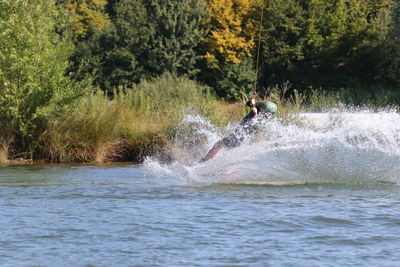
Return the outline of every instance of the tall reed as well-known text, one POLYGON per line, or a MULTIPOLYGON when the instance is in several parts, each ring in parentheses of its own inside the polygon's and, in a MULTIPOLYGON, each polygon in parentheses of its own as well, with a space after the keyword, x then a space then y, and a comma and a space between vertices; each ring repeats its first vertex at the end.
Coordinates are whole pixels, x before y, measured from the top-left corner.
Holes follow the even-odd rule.
POLYGON ((360 88, 343 88, 335 90, 321 89, 311 89, 305 92, 307 99, 306 103, 309 108, 314 111, 322 111, 328 108, 336 107, 342 105, 367 107, 372 109, 399 105, 400 101, 400 91, 397 89, 380 87, 360 88))
POLYGON ((72 110, 60 118, 51 120, 46 131, 42 136, 40 141, 42 154, 53 162, 86 162, 95 161, 99 162, 128 160, 139 161, 148 155, 158 152, 168 157, 166 152, 176 127, 186 113, 191 112, 209 117, 216 125, 223 125, 231 121, 234 116, 239 117, 242 109, 222 104, 210 93, 210 89, 184 77, 178 77, 169 74, 165 74, 151 81, 145 81, 131 89, 119 88, 120 92, 126 92, 118 94, 111 100, 103 96, 97 95, 81 99, 72 110))
POLYGON ((5 141, 0 138, 0 164, 4 164, 8 163, 8 151, 9 145, 5 141))
POLYGON ((9 162, 10 145, 11 145, 13 139, 12 138, 12 128, 11 123, 7 123, 0 121, 0 164, 5 164, 9 162))

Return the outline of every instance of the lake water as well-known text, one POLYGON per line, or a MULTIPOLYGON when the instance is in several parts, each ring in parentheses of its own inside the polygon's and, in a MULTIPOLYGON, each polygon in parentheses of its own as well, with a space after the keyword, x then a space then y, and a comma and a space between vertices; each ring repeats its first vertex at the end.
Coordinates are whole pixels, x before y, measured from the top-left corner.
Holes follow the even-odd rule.
MULTIPOLYGON (((309 122, 307 127, 279 122, 269 124, 271 137, 230 150, 221 151, 216 158, 203 164, 186 163, 199 156, 188 148, 197 143, 186 146, 177 139, 176 157, 172 163, 163 163, 155 157, 147 159, 143 165, 75 166, 64 165, 0 167, 0 266, 399 266, 400 228, 400 186, 399 119, 396 113, 385 112, 381 114, 304 114, 309 122), (374 127, 372 121, 379 121, 379 132, 374 127)), ((196 147, 203 153, 223 134, 210 129, 204 148, 196 147)), ((205 131, 207 125, 198 128, 205 131)))

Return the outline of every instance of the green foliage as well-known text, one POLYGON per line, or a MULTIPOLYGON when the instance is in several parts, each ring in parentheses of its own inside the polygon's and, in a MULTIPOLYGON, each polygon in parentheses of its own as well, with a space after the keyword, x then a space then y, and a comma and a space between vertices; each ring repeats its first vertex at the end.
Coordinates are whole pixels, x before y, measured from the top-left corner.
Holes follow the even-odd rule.
POLYGON ((102 96, 92 96, 90 97, 81 99, 74 109, 64 115, 60 118, 51 120, 45 133, 41 138, 41 145, 42 153, 53 162, 86 162, 95 160, 102 157, 107 157, 104 148, 107 147, 110 149, 109 155, 114 154, 114 156, 122 152, 124 148, 120 139, 117 127, 118 119, 122 113, 122 109, 102 96))
POLYGON ((353 106, 361 106, 371 108, 371 109, 393 106, 400 102, 400 92, 395 88, 387 88, 376 86, 375 87, 363 88, 342 88, 338 90, 318 89, 311 89, 305 92, 306 100, 302 108, 306 107, 312 111, 323 111, 327 109, 344 105, 353 106))
POLYGON ((112 19, 112 25, 108 25, 103 32, 98 34, 94 44, 88 44, 86 48, 82 48, 79 56, 74 60, 78 62, 76 69, 87 73, 96 72, 95 82, 105 90, 112 92, 114 87, 123 86, 129 86, 142 80, 160 75, 165 72, 192 76, 196 71, 195 63, 199 58, 195 49, 206 32, 203 23, 205 16, 205 12, 200 2, 196 0, 181 0, 177 1, 169 0, 164 1, 150 0, 122 0, 117 2, 113 8, 115 15, 112 19))
POLYGON ((229 99, 241 99, 249 92, 253 82, 250 59, 241 62, 244 58, 257 55, 255 44, 261 41, 260 77, 258 83, 262 88, 289 80, 301 91, 311 86, 335 88, 348 87, 365 87, 371 84, 379 84, 394 87, 400 84, 399 65, 400 67, 399 9, 394 0, 318 0, 296 1, 263 0, 261 5, 259 1, 239 0, 225 2, 210 0, 205 1, 191 0, 187 1, 127 0, 110 1, 106 7, 112 21, 100 32, 95 33, 88 42, 79 42, 72 61, 76 63, 72 69, 78 79, 82 79, 88 76, 111 95, 117 86, 128 87, 143 80, 158 76, 164 72, 193 76, 215 89, 219 96, 229 99), (207 56, 198 61, 200 53, 207 56), (261 30, 261 40, 257 40, 259 30, 261 30), (261 10, 264 18, 260 25, 261 10))
POLYGON ((80 162, 97 161, 130 160, 141 161, 145 156, 158 151, 162 151, 168 144, 168 140, 175 126, 187 112, 200 113, 210 117, 217 123, 227 123, 231 118, 227 110, 221 109, 221 104, 209 93, 210 89, 184 77, 179 77, 169 74, 165 74, 150 81, 144 81, 126 94, 119 94, 111 100, 105 97, 97 95, 84 98, 68 113, 51 121, 46 131, 42 136, 40 144, 44 155, 55 162, 65 162, 76 161, 80 162))
POLYGON ((279 105, 281 114, 288 114, 307 108, 316 112, 340 104, 375 106, 399 105, 400 98, 400 0, 261 0, 203 0, 20 0, 0 0, 0 163, 17 155, 32 155, 34 151, 42 150, 44 156, 56 161, 104 161, 118 159, 139 159, 149 152, 168 144, 167 138, 182 115, 192 111, 203 114, 219 125, 241 118, 244 110, 240 103, 229 104, 215 100, 212 90, 226 100, 243 100, 254 90, 256 45, 260 41, 260 64, 258 85, 262 88, 271 88, 270 97, 279 105), (114 98, 112 102, 87 83, 97 84, 114 98), (186 77, 196 77, 209 86, 204 86, 186 77), (298 90, 287 87, 289 80, 298 90), (264 20, 257 26, 263 10, 264 20), (71 74, 81 82, 71 81, 71 74), (261 40, 257 40, 259 30, 261 30, 261 40), (88 97, 90 91, 96 95, 88 97))
POLYGON ((169 73, 165 73, 156 79, 142 81, 140 84, 134 86, 132 90, 128 92, 127 96, 119 96, 124 98, 127 97, 131 99, 131 105, 133 105, 138 112, 149 114, 155 111, 166 112, 178 120, 180 120, 182 114, 190 110, 194 110, 205 114, 210 113, 213 100, 215 103, 215 98, 210 92, 210 88, 199 84, 185 77, 178 77, 175 75, 169 73))
POLYGON ((398 64, 384 63, 387 68, 381 70, 379 67, 382 54, 388 55, 388 51, 399 45, 388 47, 388 36, 392 25, 391 16, 394 5, 392 0, 328 0, 317 0, 301 1, 291 0, 283 2, 276 0, 265 0, 265 15, 266 19, 263 24, 262 41, 263 82, 267 84, 273 84, 288 80, 303 88, 311 85, 335 87, 365 85, 372 83, 381 83, 394 82, 400 78, 391 71, 390 78, 385 74, 387 69, 392 69, 398 64))
MULTIPOLYGON (((127 86, 133 83, 137 83, 144 75, 143 68, 139 66, 135 55, 124 47, 129 38, 121 37, 118 34, 114 24, 111 23, 106 26, 104 30, 95 34, 92 39, 85 42, 80 42, 77 46, 73 56, 70 58, 74 65, 70 68, 76 80, 81 80, 91 78, 94 84, 98 85, 109 94, 113 93, 114 88, 120 86, 127 86)), ((132 48, 133 52, 136 50, 132 48)))
MULTIPOLYGON (((152 0, 141 1, 146 9, 145 18, 147 21, 147 29, 143 29, 142 34, 150 33, 150 42, 142 44, 142 50, 145 51, 147 61, 141 62, 151 73, 160 74, 167 72, 178 74, 187 74, 192 75, 195 71, 194 67, 197 57, 195 49, 204 36, 206 32, 203 26, 203 22, 205 17, 205 13, 200 1, 196 0, 166 0, 164 1, 152 0)), ((122 13, 126 9, 126 5, 122 5, 119 9, 122 13)))
POLYGON ((344 100, 342 95, 341 94, 342 90, 340 91, 332 91, 317 89, 313 89, 308 92, 308 104, 309 108, 313 111, 323 111, 326 109, 335 107, 342 104, 344 100))
POLYGON ((256 72, 253 66, 252 60, 248 58, 249 59, 242 60, 242 62, 238 64, 233 63, 227 64, 225 66, 220 73, 220 78, 217 82, 216 90, 219 95, 225 97, 230 100, 239 100, 246 101, 251 92, 255 90, 256 72))
POLYGON ((73 83, 65 74, 68 64, 68 56, 71 50, 71 46, 65 36, 61 36, 55 32, 61 25, 63 16, 50 0, 6 0, 0 2, 0 34, 1 38, 0 51, 0 124, 2 129, 7 128, 11 135, 19 137, 14 142, 21 142, 20 147, 31 146, 30 142, 38 133, 45 123, 49 116, 59 114, 75 99, 86 93, 84 87, 73 83))
POLYGON ((88 38, 94 34, 102 29, 109 21, 109 17, 104 11, 105 7, 107 3, 107 0, 62 0, 64 6, 68 9, 72 16, 72 28, 75 38, 79 40, 83 40, 88 38))
POLYGON ((304 45, 304 39, 302 38, 304 34, 306 21, 305 16, 305 11, 300 2, 295 0, 291 0, 283 2, 278 0, 264 0, 264 15, 266 19, 263 21, 262 36, 262 43, 266 62, 271 64, 276 63, 280 63, 287 66, 292 61, 303 59, 303 53, 302 49, 304 45))

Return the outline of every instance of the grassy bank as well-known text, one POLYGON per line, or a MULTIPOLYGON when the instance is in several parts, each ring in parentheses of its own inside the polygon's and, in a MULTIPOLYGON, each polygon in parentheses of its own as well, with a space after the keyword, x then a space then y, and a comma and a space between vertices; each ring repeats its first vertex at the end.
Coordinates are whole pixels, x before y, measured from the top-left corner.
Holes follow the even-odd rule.
MULTIPOLYGON (((166 160, 170 157, 168 153, 178 126, 184 116, 189 113, 209 118, 214 125, 223 126, 230 122, 239 120, 247 111, 242 103, 229 103, 218 99, 211 93, 209 88, 186 78, 166 74, 156 79, 143 82, 133 88, 119 88, 119 93, 111 100, 101 94, 93 95, 81 98, 64 113, 55 115, 49 118, 38 137, 29 144, 23 144, 31 150, 21 152, 13 135, 9 133, 0 137, 0 165, 15 160, 44 160, 48 162, 108 162, 123 161, 140 162, 145 156, 157 154, 166 160)), ((304 110, 318 111, 337 106, 341 103, 345 104, 356 105, 358 97, 356 90, 344 90, 334 91, 312 90, 302 94, 293 89, 290 96, 282 97, 286 89, 277 87, 270 92, 273 101, 277 102, 282 117, 304 110)), ((377 89, 368 96, 364 96, 366 105, 372 107, 389 105, 399 95, 394 93, 385 93, 377 94, 377 89)))
POLYGON ((31 151, 16 154, 12 151, 19 151, 14 146, 19 144, 0 139, 0 162, 5 163, 9 160, 22 159, 44 160, 51 162, 98 162, 129 161, 140 162, 145 156, 157 153, 166 160, 169 156, 167 152, 177 126, 186 113, 199 114, 209 118, 215 125, 224 125, 233 120, 239 119, 245 112, 241 104, 231 104, 218 100, 210 93, 210 89, 184 77, 180 78, 167 74, 151 81, 146 81, 132 88, 119 88, 120 93, 111 100, 100 94, 90 96, 79 99, 68 111, 58 116, 51 117, 37 139, 32 141, 31 151))

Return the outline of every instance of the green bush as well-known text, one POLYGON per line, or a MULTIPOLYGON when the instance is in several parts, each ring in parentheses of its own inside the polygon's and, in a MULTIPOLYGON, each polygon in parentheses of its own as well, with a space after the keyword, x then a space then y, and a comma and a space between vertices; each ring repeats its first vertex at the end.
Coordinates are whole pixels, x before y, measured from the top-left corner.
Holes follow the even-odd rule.
POLYGON ((305 103, 312 111, 322 111, 329 108, 336 107, 340 105, 361 106, 372 108, 376 108, 399 105, 400 101, 400 92, 394 88, 387 88, 379 86, 374 87, 364 88, 363 87, 357 88, 342 88, 338 90, 316 89, 312 89, 305 92, 307 100, 305 103))
POLYGON ((41 137, 41 148, 43 156, 55 162, 75 162, 128 160, 141 161, 146 155, 165 151, 169 144, 169 140, 173 137, 176 127, 186 113, 202 114, 210 118, 217 124, 225 124, 232 120, 232 116, 240 117, 241 108, 231 109, 231 107, 227 108, 208 91, 211 89, 187 78, 169 74, 165 74, 150 81, 144 81, 126 92, 117 94, 112 100, 100 95, 95 95, 81 99, 70 111, 59 118, 55 118, 49 123, 46 131, 41 137))
POLYGON ((114 87, 130 85, 166 72, 170 72, 180 75, 185 74, 191 76, 197 72, 196 63, 199 58, 196 48, 206 33, 204 22, 206 14, 201 1, 195 0, 122 0, 110 4, 115 12, 112 17, 112 23, 106 26, 103 32, 97 33, 93 41, 79 46, 74 58, 75 64, 74 69, 80 72, 79 77, 89 73, 91 75, 96 71, 95 83, 110 94, 114 87))
POLYGON ((131 98, 131 104, 140 111, 144 112, 163 111, 174 114, 175 112, 180 113, 181 111, 181 107, 194 108, 205 108, 204 104, 215 99, 210 92, 211 88, 201 85, 194 81, 182 76, 178 76, 168 73, 166 73, 152 80, 146 80, 137 85, 134 85, 132 90, 128 92, 128 99, 131 98))
POLYGON ((46 122, 51 116, 62 113, 73 101, 86 93, 86 87, 72 82, 65 74, 68 64, 68 57, 71 51, 72 47, 66 36, 57 33, 64 22, 62 13, 55 6, 53 1, 43 0, 5 0, 0 2, 0 34, 1 38, 0 51, 0 122, 7 127, 14 137, 14 143, 22 150, 32 150, 35 145, 33 141, 43 129, 46 122))
POLYGON ((238 64, 232 63, 225 66, 220 72, 220 78, 217 82, 217 86, 216 90, 219 95, 227 99, 232 100, 246 100, 251 92, 255 90, 256 72, 254 68, 254 65, 251 59, 247 58, 238 64))

